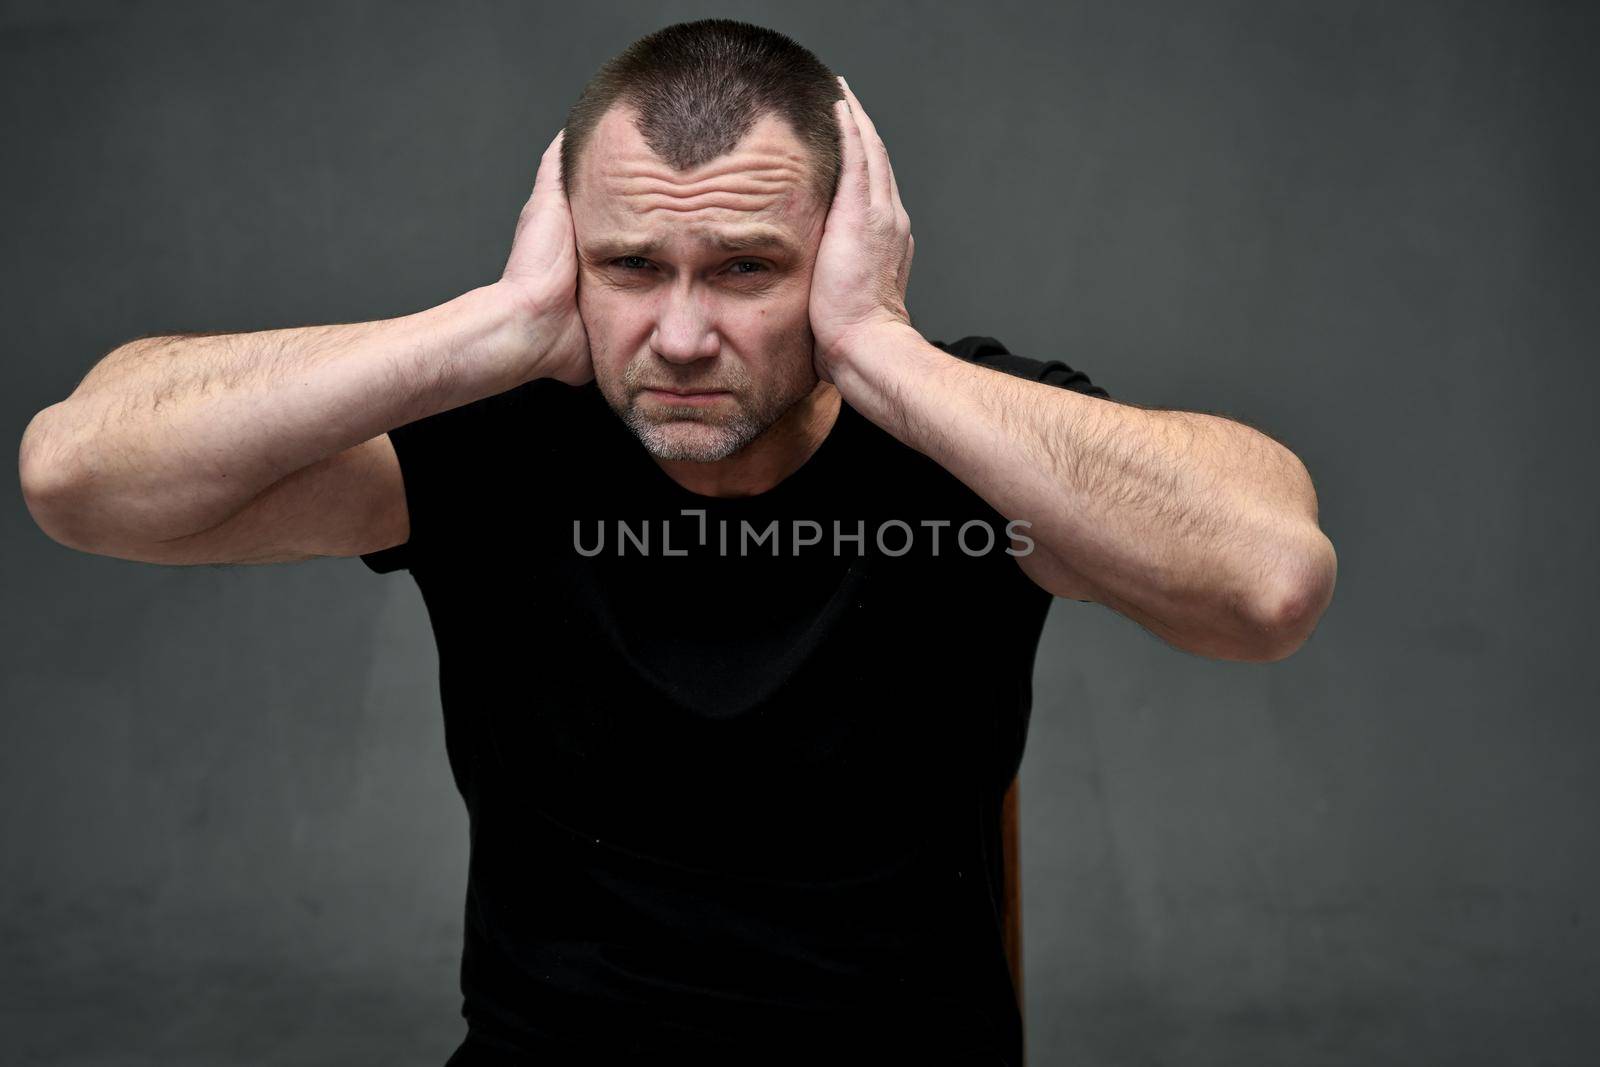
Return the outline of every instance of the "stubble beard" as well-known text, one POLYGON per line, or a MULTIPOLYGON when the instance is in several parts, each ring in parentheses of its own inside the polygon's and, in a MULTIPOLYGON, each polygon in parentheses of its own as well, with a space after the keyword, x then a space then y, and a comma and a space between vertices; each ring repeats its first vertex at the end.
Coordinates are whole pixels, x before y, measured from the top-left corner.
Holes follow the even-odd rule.
POLYGON ((626 409, 616 412, 649 452, 658 459, 710 463, 729 458, 760 437, 814 389, 815 379, 807 381, 803 371, 764 395, 753 394, 747 379, 726 384, 733 397, 720 399, 711 407, 692 405, 674 406, 659 395, 642 402, 642 393, 628 383, 625 387, 632 391, 626 409))

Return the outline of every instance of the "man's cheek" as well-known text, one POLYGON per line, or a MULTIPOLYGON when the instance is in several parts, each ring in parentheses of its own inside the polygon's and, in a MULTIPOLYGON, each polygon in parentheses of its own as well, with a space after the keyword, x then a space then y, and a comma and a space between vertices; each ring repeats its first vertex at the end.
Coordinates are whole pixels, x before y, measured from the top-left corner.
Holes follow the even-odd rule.
POLYGON ((591 285, 586 289, 580 281, 577 297, 579 313, 591 335, 596 330, 615 330, 619 324, 626 321, 626 301, 618 299, 616 294, 607 291, 603 286, 591 285))

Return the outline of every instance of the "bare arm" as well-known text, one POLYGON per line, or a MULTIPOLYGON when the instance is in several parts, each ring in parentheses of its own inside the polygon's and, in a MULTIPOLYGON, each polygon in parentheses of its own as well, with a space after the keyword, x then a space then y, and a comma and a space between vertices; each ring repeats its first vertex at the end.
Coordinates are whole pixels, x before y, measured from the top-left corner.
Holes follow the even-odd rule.
POLYGON ((972 365, 927 343, 910 326, 894 325, 858 337, 842 348, 834 379, 849 402, 901 440, 937 461, 1008 518, 1026 520, 1035 550, 1016 561, 1034 582, 1057 596, 1098 601, 1137 622, 1175 646, 1208 657, 1255 662, 1283 659, 1303 644, 1330 602, 1336 579, 1337 555, 1318 525, 1318 503, 1310 476, 1299 459, 1273 439, 1243 424, 1204 413, 1140 409, 972 365))
POLYGON ((1289 656, 1309 635, 1331 599, 1338 565, 1332 544, 1319 528, 1315 486, 1300 459, 1270 437, 1235 421, 1207 414, 1139 409, 972 364, 929 344, 912 325, 904 300, 915 243, 884 143, 843 78, 836 112, 843 135, 843 171, 816 259, 810 294, 817 368, 853 407, 904 443, 931 457, 1006 518, 1028 522, 1037 552, 1016 552, 1017 564, 1035 584, 1057 596, 1102 602, 1179 648, 1217 658, 1267 662, 1289 656))
MULTIPOLYGON (((93 552, 179 538, 218 526, 286 477, 376 438, 395 426, 508 388, 535 373, 527 336, 501 290, 488 285, 424 312, 382 321, 244 333, 144 338, 116 348, 88 373, 69 397, 37 414, 24 435, 19 462, 28 505, 45 531, 61 542, 93 552)), ((387 441, 368 447, 357 464, 369 467, 387 441)))
POLYGON ((25 498, 36 521, 54 540, 84 551, 155 562, 259 561, 354 554, 402 542, 408 529, 401 478, 387 430, 548 375, 575 384, 592 377, 586 335, 576 307, 576 270, 569 209, 558 182, 560 134, 544 152, 533 192, 519 218, 510 258, 501 280, 421 312, 380 321, 229 334, 194 334, 141 338, 115 348, 86 375, 69 397, 37 413, 23 436, 18 462, 25 498))
POLYGON ((213 527, 166 540, 106 546, 101 553, 135 561, 178 565, 279 563, 322 557, 348 557, 402 543, 410 537, 410 522, 399 461, 386 433, 319 461, 276 481, 237 512, 213 527))

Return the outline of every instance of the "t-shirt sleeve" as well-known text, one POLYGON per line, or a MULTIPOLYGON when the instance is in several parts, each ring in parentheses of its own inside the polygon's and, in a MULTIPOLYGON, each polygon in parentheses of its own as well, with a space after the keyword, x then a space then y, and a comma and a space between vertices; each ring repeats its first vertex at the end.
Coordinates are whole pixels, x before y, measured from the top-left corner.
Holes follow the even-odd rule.
POLYGON ((1058 359, 1040 360, 1014 354, 996 339, 984 336, 968 336, 951 343, 931 342, 936 346, 967 361, 1000 370, 1028 380, 1042 382, 1104 399, 1111 399, 1108 391, 1102 386, 1093 382, 1083 370, 1077 369, 1058 359))
POLYGON ((388 431, 400 467, 411 529, 407 542, 360 555, 362 562, 375 573, 386 574, 401 569, 412 570, 444 555, 461 545, 495 493, 505 490, 492 484, 494 469, 506 440, 506 432, 530 402, 531 394, 539 379, 516 388, 412 421, 388 431))

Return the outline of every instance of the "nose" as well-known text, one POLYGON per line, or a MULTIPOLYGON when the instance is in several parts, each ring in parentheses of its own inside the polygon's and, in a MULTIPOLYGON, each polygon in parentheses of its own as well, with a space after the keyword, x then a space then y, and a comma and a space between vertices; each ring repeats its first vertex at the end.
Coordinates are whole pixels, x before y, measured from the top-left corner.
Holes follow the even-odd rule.
POLYGON ((687 364, 699 359, 715 356, 718 351, 718 341, 709 316, 697 295, 690 290, 686 283, 670 288, 662 298, 651 346, 661 358, 670 362, 687 364))

